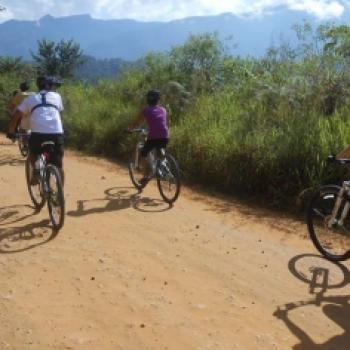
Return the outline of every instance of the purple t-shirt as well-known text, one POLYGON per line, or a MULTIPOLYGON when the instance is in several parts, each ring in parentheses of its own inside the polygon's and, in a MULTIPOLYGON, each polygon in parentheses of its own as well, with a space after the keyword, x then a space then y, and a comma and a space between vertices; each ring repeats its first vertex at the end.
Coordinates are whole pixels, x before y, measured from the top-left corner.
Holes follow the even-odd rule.
POLYGON ((169 138, 169 133, 167 123, 167 113, 165 108, 161 106, 157 105, 155 106, 149 106, 143 109, 142 113, 147 123, 149 131, 148 134, 148 139, 156 139, 169 138))

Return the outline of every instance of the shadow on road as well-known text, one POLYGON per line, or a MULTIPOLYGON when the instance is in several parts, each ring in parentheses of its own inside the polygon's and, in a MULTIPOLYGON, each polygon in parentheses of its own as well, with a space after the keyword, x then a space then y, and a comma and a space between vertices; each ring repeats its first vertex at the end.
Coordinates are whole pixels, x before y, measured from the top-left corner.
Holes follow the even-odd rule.
POLYGON ((294 257, 289 263, 289 270, 298 279, 308 284, 309 288, 309 292, 312 297, 310 300, 293 302, 287 304, 280 307, 275 311, 274 316, 283 321, 288 328, 298 339, 300 343, 293 347, 293 350, 349 350, 350 346, 350 323, 349 319, 350 311, 350 295, 326 296, 326 291, 347 287, 350 283, 350 273, 348 269, 345 265, 332 263, 319 256, 306 254, 294 257), (318 344, 312 340, 311 336, 306 333, 296 322, 291 320, 290 315, 291 311, 310 305, 321 308, 324 315, 331 321, 344 331, 340 334, 332 337, 322 344, 318 344))
POLYGON ((0 228, 0 254, 6 254, 17 253, 32 249, 36 247, 44 244, 55 238, 57 234, 52 228, 49 224, 49 220, 43 220, 36 223, 31 223, 20 227, 0 228))
POLYGON ((22 159, 16 158, 10 155, 1 155, 0 158, 0 166, 6 166, 4 165, 15 166, 20 166, 25 164, 25 158, 22 159))
POLYGON ((32 216, 36 213, 35 208, 31 206, 27 205, 11 205, 13 206, 0 207, 0 226, 9 225, 18 222, 22 221, 32 216))
POLYGON ((116 211, 124 209, 133 208, 138 211, 151 213, 152 212, 161 212, 169 210, 172 206, 160 200, 147 197, 141 197, 139 192, 138 192, 132 187, 113 187, 104 191, 105 196, 103 198, 87 200, 77 200, 77 209, 73 211, 69 211, 67 215, 75 217, 83 216, 91 214, 110 212, 116 211), (97 206, 95 205, 91 207, 91 204, 101 203, 97 206))

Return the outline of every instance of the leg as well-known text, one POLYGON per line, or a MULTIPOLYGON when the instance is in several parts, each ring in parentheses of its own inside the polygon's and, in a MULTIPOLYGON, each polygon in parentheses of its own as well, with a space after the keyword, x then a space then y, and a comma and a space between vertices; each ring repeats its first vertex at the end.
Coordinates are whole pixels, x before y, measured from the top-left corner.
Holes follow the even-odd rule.
POLYGON ((57 169, 59 170, 61 177, 62 181, 62 185, 64 186, 65 180, 65 175, 64 170, 62 165, 62 167, 57 169))
POLYGON ((165 158, 165 150, 167 145, 169 141, 170 140, 165 138, 163 139, 159 139, 155 140, 156 142, 155 147, 157 151, 157 157, 162 160, 163 159, 165 158))
POLYGON ((154 140, 147 140, 140 154, 140 163, 142 167, 144 175, 145 180, 146 179, 150 177, 152 170, 149 163, 147 159, 147 157, 154 147, 154 140))
POLYGON ((40 153, 40 141, 41 143, 39 136, 34 134, 30 138, 28 143, 29 149, 29 153, 28 157, 30 161, 31 165, 32 172, 31 177, 31 185, 36 185, 40 182, 38 182, 38 177, 34 175, 36 174, 34 172, 35 166, 35 162, 37 158, 40 153))
POLYGON ((141 154, 140 158, 140 162, 141 168, 143 171, 144 178, 145 177, 149 177, 149 176, 151 172, 150 165, 148 161, 147 160, 147 156, 142 156, 141 154))
POLYGON ((62 183, 63 187, 64 186, 65 180, 65 174, 63 166, 64 148, 64 139, 63 135, 55 135, 54 139, 52 140, 55 142, 55 146, 52 162, 58 169, 61 177, 62 183))

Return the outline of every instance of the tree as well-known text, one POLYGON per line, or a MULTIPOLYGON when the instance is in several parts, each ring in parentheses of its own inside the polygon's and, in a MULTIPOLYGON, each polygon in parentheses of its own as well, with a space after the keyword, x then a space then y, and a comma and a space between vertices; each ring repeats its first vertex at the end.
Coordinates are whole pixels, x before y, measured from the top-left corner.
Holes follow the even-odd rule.
POLYGON ((32 57, 37 62, 38 69, 41 74, 57 75, 59 67, 59 63, 56 50, 57 51, 55 42, 44 39, 38 42, 38 51, 36 55, 31 52, 32 57))
POLYGON ((198 90, 211 90, 217 79, 225 54, 225 49, 216 34, 203 34, 195 36, 193 34, 184 45, 173 48, 170 54, 171 61, 174 65, 176 70, 180 72, 182 80, 185 81, 189 78, 192 80, 191 85, 198 90))
POLYGON ((20 72, 23 69, 24 65, 22 61, 21 57, 16 57, 6 56, 2 56, 4 57, 0 57, 0 73, 20 72))
POLYGON ((325 115, 331 115, 335 113, 336 108, 345 104, 350 92, 350 77, 348 73, 350 66, 350 27, 346 25, 342 25, 338 26, 330 24, 319 26, 318 31, 319 38, 323 45, 323 51, 321 55, 321 60, 324 73, 324 78, 322 82, 322 92, 325 96, 323 104, 323 111, 325 115))
POLYGON ((31 51, 32 58, 36 61, 38 69, 41 74, 55 75, 64 78, 68 78, 72 77, 76 68, 81 65, 83 61, 82 58, 83 53, 79 44, 71 40, 68 41, 62 40, 58 43, 45 39, 38 41, 38 52, 35 54, 31 51))
POLYGON ((57 55, 59 63, 59 76, 64 77, 73 77, 74 71, 78 66, 82 64, 82 56, 83 52, 80 48, 80 45, 72 40, 66 41, 62 40, 56 45, 57 51, 57 55))

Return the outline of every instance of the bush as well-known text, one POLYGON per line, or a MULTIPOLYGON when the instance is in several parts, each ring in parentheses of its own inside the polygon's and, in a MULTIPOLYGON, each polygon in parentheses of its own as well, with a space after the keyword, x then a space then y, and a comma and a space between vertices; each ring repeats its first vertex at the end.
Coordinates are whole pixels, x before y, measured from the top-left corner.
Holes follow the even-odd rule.
MULTIPOLYGON (((118 81, 101 81, 94 86, 70 82, 61 88, 66 110, 65 123, 69 132, 68 145, 87 152, 117 157, 126 160, 133 146, 134 139, 124 133, 125 129, 135 117, 144 103, 144 95, 149 88, 159 88, 163 93, 163 102, 170 114, 171 140, 169 148, 178 160, 187 181, 212 187, 233 194, 248 196, 259 196, 279 204, 289 201, 305 188, 324 182, 338 182, 345 174, 344 170, 328 168, 325 161, 328 154, 338 152, 350 141, 349 109, 350 66, 341 42, 348 42, 344 35, 349 32, 342 29, 338 37, 336 27, 321 27, 317 46, 303 41, 309 29, 299 29, 300 45, 294 49, 285 44, 271 50, 261 59, 233 57, 226 55, 222 45, 215 35, 192 37, 183 46, 175 48, 168 53, 147 55, 134 69, 125 72, 118 81), (319 50, 320 39, 326 49, 319 50)), ((0 80, 0 95, 14 85, 11 75, 1 75, 0 80)))

